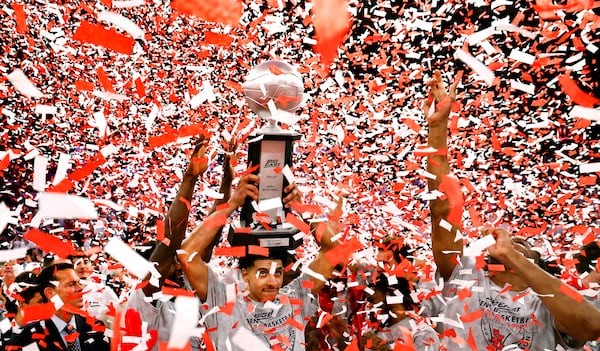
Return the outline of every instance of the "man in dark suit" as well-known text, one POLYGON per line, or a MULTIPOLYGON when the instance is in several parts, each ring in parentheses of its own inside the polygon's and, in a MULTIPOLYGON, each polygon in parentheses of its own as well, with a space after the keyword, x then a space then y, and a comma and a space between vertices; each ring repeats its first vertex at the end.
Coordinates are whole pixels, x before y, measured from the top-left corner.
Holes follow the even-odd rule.
POLYGON ((84 317, 80 314, 86 315, 81 309, 83 305, 82 294, 83 288, 80 284, 78 277, 71 263, 57 263, 44 268, 38 276, 38 283, 42 293, 43 302, 52 303, 56 306, 62 304, 50 318, 32 322, 24 326, 20 332, 15 332, 6 346, 6 351, 19 350, 35 342, 41 351, 110 351, 109 339, 104 337, 104 324, 92 317, 84 317))

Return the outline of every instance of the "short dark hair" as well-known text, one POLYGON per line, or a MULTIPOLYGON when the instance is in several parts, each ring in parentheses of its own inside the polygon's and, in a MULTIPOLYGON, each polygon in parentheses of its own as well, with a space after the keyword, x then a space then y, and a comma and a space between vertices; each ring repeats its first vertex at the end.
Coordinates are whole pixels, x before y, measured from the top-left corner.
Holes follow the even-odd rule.
POLYGON ((576 268, 579 274, 591 271, 593 268, 593 261, 597 261, 598 257, 600 257, 600 249, 597 242, 595 241, 585 245, 580 248, 580 252, 574 255, 574 258, 578 260, 578 263, 576 263, 576 268))
POLYGON ((265 256, 253 254, 248 254, 238 259, 238 267, 241 269, 248 269, 254 265, 255 261, 260 260, 281 260, 284 267, 293 261, 293 256, 285 250, 276 248, 268 248, 269 256, 265 256))
POLYGON ((30 271, 26 271, 21 273, 16 277, 14 282, 22 289, 18 294, 24 301, 25 303, 29 303, 30 300, 34 297, 37 292, 42 293, 36 273, 30 271))
MULTIPOLYGON (((419 306, 414 301, 411 296, 411 292, 414 290, 410 282, 406 279, 402 277, 396 277, 397 283, 391 284, 386 274, 379 272, 376 278, 375 283, 370 284, 369 287, 375 291, 378 291, 382 293, 387 296, 397 296, 396 292, 398 292, 403 296, 403 300, 402 305, 404 306, 405 310, 410 311, 415 309, 419 306)), ((387 302, 384 302, 384 305, 387 306, 387 302)))

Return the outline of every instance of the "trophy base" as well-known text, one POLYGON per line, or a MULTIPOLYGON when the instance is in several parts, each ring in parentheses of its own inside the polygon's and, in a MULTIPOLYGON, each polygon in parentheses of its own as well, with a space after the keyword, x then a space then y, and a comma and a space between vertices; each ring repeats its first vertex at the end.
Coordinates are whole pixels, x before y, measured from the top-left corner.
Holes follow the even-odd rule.
POLYGON ((293 250, 303 243, 303 235, 296 235, 300 232, 297 228, 291 227, 283 227, 280 225, 275 225, 270 231, 262 227, 253 228, 250 233, 236 233, 232 225, 228 235, 228 240, 231 246, 245 246, 254 245, 262 247, 293 250))

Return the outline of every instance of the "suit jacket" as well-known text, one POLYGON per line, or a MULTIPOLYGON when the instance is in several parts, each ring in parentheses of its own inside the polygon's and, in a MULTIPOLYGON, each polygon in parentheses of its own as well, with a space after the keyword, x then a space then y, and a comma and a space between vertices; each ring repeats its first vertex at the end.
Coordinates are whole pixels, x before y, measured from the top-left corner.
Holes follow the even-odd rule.
MULTIPOLYGON (((68 349, 66 344, 63 340, 59 331, 51 319, 49 319, 30 323, 23 327, 20 333, 13 333, 5 347, 6 351, 17 351, 30 344, 36 342, 40 351, 67 351, 68 349)), ((110 345, 108 338, 104 339, 104 333, 93 331, 91 326, 86 323, 86 319, 76 314, 75 318, 80 346, 82 351, 110 351, 110 345)), ((102 322, 96 320, 94 324, 101 326, 102 322)))

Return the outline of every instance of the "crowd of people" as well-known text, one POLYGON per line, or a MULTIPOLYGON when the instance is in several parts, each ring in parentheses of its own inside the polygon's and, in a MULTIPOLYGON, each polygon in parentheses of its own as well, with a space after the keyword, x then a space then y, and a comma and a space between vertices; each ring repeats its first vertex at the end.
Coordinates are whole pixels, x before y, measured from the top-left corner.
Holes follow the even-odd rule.
MULTIPOLYGON (((481 237, 466 246, 460 230, 463 207, 456 177, 451 175, 448 156, 448 121, 460 78, 447 89, 438 70, 428 85, 430 92, 422 108, 428 123, 428 188, 431 193, 431 255, 425 255, 402 236, 389 235, 369 248, 352 236, 350 226, 345 226, 344 199, 350 190, 339 191, 336 205, 321 219, 313 209, 310 234, 305 237, 305 246, 314 245, 313 250, 270 247, 242 246, 223 272, 223 260, 214 259, 215 248, 230 248, 221 234, 228 221, 248 199, 258 201, 260 173, 242 173, 236 180, 237 142, 231 141, 222 160, 221 198, 217 199, 201 224, 188 233, 191 204, 198 179, 208 170, 207 139, 201 135, 192 151, 176 195, 163 222, 163 239, 156 242, 147 257, 157 268, 145 277, 122 276, 126 271, 99 250, 61 257, 31 247, 23 259, 2 264, 2 345, 5 350, 25 350, 33 344, 40 350, 159 350, 179 344, 175 349, 210 350, 513 350, 598 350, 600 334, 598 241, 591 239, 570 258, 574 273, 551 269, 527 239, 517 236, 514 228, 491 227, 481 230, 481 237), (192 298, 194 311, 178 308, 178 295, 192 298), (122 285, 114 284, 119 274, 108 275, 108 270, 121 271, 122 285), (197 316, 190 325, 181 324, 185 315, 197 316), (113 265, 102 267, 102 258, 113 265), (570 273, 571 281, 560 280, 570 273), (375 255, 364 255, 370 249, 375 255)), ((284 189, 283 206, 290 209, 304 208, 303 194, 293 182, 284 189)))

